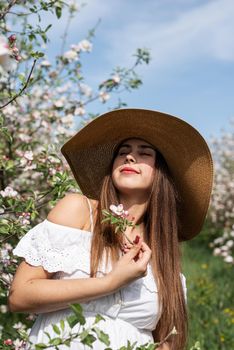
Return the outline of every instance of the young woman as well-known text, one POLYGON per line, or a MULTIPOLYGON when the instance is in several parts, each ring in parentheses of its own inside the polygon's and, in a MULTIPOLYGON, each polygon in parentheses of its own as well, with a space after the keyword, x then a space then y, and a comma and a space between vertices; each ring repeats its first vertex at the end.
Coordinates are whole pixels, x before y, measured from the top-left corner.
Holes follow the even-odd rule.
MULTIPOLYGON (((78 302, 82 305, 87 325, 91 325, 97 313, 101 314, 106 319, 98 324, 99 328, 109 335, 112 349, 118 349, 129 341, 141 345, 154 341, 163 341, 175 326, 177 334, 169 337, 158 349, 163 350, 181 350, 185 348, 187 333, 186 298, 185 277, 181 274, 179 241, 190 239, 200 232, 209 204, 212 183, 212 161, 208 147, 201 135, 190 125, 178 118, 160 112, 135 109, 122 109, 106 113, 88 124, 63 146, 62 150, 84 195, 76 194, 69 194, 59 201, 44 221, 33 228, 25 235, 14 250, 15 254, 25 259, 18 268, 9 295, 9 306, 12 311, 21 312, 31 312, 39 314, 30 334, 30 342, 35 343, 47 342, 48 338, 44 332, 56 337, 52 324, 57 324, 71 314, 69 304, 78 302), (129 217, 137 226, 127 228, 124 235, 116 234, 113 226, 102 222, 102 210, 121 203, 129 213, 129 217)), ((70 345, 70 349, 87 349, 75 338, 70 345)), ((104 344, 97 340, 93 345, 94 349, 105 349, 104 344)), ((58 349, 68 349, 65 345, 58 349)))

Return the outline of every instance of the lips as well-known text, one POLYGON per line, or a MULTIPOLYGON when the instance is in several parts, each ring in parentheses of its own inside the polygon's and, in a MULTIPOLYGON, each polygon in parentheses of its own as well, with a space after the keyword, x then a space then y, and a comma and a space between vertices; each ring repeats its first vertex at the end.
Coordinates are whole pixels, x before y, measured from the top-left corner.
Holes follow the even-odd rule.
POLYGON ((128 173, 134 173, 139 174, 139 171, 136 170, 130 167, 125 167, 121 169, 121 172, 128 173))

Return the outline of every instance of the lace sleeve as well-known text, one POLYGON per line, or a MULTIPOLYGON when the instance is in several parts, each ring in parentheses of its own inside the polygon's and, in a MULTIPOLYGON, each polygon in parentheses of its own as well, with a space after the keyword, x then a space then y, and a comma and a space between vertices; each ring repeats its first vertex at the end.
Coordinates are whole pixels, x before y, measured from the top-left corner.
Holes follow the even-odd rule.
POLYGON ((45 220, 29 230, 19 242, 13 251, 13 254, 17 256, 22 257, 32 266, 41 266, 49 272, 57 272, 62 271, 67 273, 71 273, 79 269, 89 274, 90 268, 90 242, 91 232, 87 231, 83 231, 78 229, 55 224, 45 219, 45 220))

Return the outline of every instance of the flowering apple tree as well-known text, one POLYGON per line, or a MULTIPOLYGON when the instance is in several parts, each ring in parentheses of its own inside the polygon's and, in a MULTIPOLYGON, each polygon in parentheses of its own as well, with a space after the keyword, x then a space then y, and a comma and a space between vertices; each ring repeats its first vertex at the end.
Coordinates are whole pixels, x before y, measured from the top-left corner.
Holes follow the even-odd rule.
POLYGON ((148 64, 150 60, 149 52, 145 49, 137 49, 131 67, 116 67, 95 87, 91 87, 87 83, 82 70, 82 63, 86 56, 92 54, 96 27, 88 32, 87 36, 69 44, 67 38, 69 24, 82 8, 76 1, 67 0, 37 1, 31 0, 24 2, 9 0, 11 1, 0 1, 0 145, 0 311, 0 332, 4 341, 0 344, 0 349, 23 348, 23 339, 30 328, 34 315, 27 316, 9 313, 7 309, 7 295, 18 261, 12 254, 13 247, 26 232, 42 220, 57 201, 64 196, 66 192, 79 192, 79 188, 71 175, 69 167, 60 155, 60 148, 79 128, 97 116, 89 112, 89 107, 94 101, 107 106, 113 108, 126 105, 119 97, 123 91, 131 91, 140 87, 142 82, 136 71, 139 64, 148 64), (49 43, 49 35, 51 24, 43 26, 42 19, 48 12, 60 19, 67 15, 67 24, 62 39, 61 50, 53 59, 46 56, 49 43))
POLYGON ((212 224, 212 229, 214 233, 213 237, 215 237, 210 244, 210 246, 213 250, 214 255, 222 257, 225 263, 234 264, 234 131, 233 127, 234 123, 232 121, 228 132, 223 132, 222 136, 218 139, 213 139, 212 144, 213 155, 215 166, 215 172, 214 187, 212 195, 211 205, 208 218, 212 224))

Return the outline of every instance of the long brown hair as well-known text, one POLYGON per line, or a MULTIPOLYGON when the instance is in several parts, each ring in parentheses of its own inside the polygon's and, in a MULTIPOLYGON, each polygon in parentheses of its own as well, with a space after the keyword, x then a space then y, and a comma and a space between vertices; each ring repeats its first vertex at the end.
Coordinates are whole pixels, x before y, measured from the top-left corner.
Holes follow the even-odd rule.
MULTIPOLYGON (((162 307, 162 313, 153 335, 155 341, 161 341, 170 333, 174 326, 179 334, 171 336, 168 340, 171 350, 181 350, 185 348, 187 336, 187 315, 184 294, 181 281, 181 274, 179 240, 179 217, 178 213, 179 201, 178 195, 166 162, 160 152, 156 150, 156 172, 152 187, 152 190, 144 217, 144 222, 147 234, 147 243, 152 251, 152 266, 154 277, 158 287, 159 301, 162 307)), ((115 263, 119 256, 119 248, 121 237, 115 234, 113 227, 105 223, 101 223, 102 213, 102 209, 107 209, 110 205, 119 203, 118 195, 111 178, 110 174, 104 178, 97 210, 97 218, 93 235, 91 249, 91 276, 95 276, 103 256, 115 263)), ((112 164, 109 172, 111 173, 112 164)))

